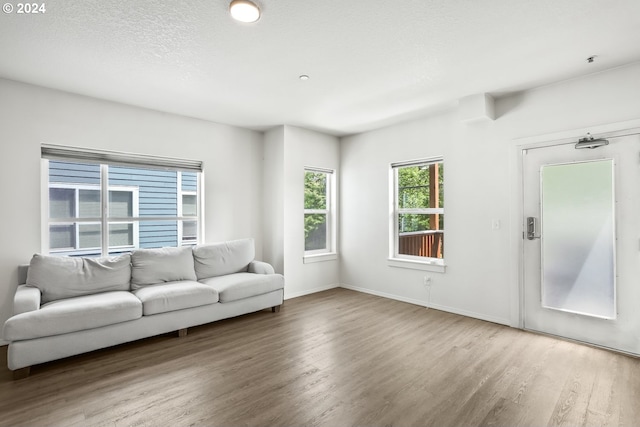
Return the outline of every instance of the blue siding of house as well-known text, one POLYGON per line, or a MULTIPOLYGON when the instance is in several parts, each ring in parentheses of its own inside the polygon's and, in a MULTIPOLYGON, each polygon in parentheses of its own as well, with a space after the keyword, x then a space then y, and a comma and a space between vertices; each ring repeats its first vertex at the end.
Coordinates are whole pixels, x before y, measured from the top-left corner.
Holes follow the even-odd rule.
POLYGON ((197 174, 192 172, 183 172, 182 175, 182 191, 197 191, 197 174))
POLYGON ((96 164, 87 164, 71 163, 55 161, 49 161, 49 182, 55 183, 74 184, 81 184, 100 185, 100 165, 96 164))
POLYGON ((178 234, 178 228, 177 221, 145 221, 140 223, 139 230, 139 244, 140 248, 155 248, 171 246, 177 246, 178 234))
MULTIPOLYGON (((139 217, 150 216, 177 216, 178 209, 177 192, 177 172, 160 170, 145 169, 111 166, 109 169, 109 186, 137 186, 139 189, 139 217)), ((177 237, 177 227, 175 236, 177 237)))
MULTIPOLYGON (((114 166, 109 166, 109 186, 125 186, 138 188, 139 204, 139 217, 159 217, 164 216, 173 217, 177 216, 178 210, 177 190, 178 176, 176 171, 170 171, 114 166)), ((94 185, 100 185, 100 165, 49 161, 49 182, 54 183, 94 185)), ((153 248, 178 245, 178 221, 140 221, 139 226, 139 248, 153 248)), ((184 172, 182 176, 182 191, 197 191, 197 174, 184 172)))

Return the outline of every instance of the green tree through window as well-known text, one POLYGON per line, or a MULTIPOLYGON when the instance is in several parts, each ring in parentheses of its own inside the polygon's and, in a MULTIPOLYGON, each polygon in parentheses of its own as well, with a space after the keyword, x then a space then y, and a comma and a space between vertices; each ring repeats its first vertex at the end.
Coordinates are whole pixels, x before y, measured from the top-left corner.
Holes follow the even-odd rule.
POLYGON ((395 214, 395 235, 393 252, 394 256, 401 256, 432 258, 443 259, 444 235, 444 168, 442 160, 430 160, 392 166, 394 170, 395 200, 394 204, 395 214))
POLYGON ((331 173, 313 170, 305 170, 304 203, 304 221, 305 243, 305 251, 330 251, 330 246, 329 230, 330 222, 330 196, 329 185, 331 173))

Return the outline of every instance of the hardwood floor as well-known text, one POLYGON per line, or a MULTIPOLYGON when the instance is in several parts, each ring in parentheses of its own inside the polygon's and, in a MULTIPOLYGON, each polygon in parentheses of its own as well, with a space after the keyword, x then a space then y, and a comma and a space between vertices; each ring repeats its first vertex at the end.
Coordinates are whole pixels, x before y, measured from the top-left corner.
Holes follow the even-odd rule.
POLYGON ((12 382, 4 350, 0 377, 0 425, 121 426, 181 426, 185 425, 260 426, 463 426, 467 425, 500 426, 587 425, 640 426, 640 359, 443 312, 342 289, 337 289, 286 301, 279 314, 265 311, 190 329, 187 336, 166 335, 33 367, 29 378, 12 382))

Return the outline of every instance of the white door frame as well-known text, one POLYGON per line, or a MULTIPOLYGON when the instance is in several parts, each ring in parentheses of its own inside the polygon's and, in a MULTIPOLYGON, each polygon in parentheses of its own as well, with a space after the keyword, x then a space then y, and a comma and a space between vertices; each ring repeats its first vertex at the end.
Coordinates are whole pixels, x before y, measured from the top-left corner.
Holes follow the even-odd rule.
POLYGON ((524 329, 524 243, 523 234, 524 230, 523 191, 523 158, 525 150, 576 142, 589 132, 595 137, 603 134, 640 128, 640 118, 627 121, 595 126, 585 127, 559 132, 514 139, 510 149, 510 165, 509 176, 513 177, 510 186, 510 204, 512 208, 510 216, 510 263, 513 267, 509 276, 511 281, 514 285, 510 287, 510 315, 512 327, 524 329))

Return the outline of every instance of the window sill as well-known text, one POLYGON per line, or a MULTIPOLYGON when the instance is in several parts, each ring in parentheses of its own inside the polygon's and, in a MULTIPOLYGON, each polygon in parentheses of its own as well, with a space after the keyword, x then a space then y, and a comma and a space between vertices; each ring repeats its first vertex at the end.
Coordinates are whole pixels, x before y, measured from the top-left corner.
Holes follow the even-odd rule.
POLYGON ((326 253, 311 255, 305 255, 303 258, 303 262, 304 264, 320 262, 328 261, 337 260, 338 256, 338 254, 334 252, 330 253, 326 253))
POLYGON ((441 261, 418 261, 405 259, 395 258, 388 258, 388 266, 398 268, 414 269, 433 272, 445 273, 446 269, 446 265, 441 261))

